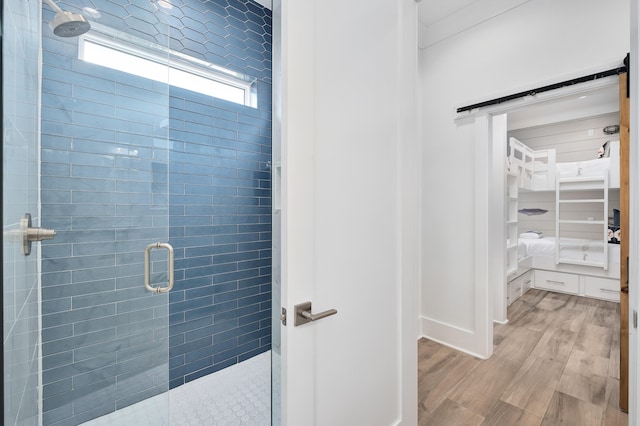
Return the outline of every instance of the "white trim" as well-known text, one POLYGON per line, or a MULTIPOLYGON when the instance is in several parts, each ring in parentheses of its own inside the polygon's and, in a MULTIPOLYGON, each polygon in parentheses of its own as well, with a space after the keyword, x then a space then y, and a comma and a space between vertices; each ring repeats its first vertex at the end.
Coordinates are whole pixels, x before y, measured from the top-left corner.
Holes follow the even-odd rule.
POLYGON ((420 262, 420 191, 421 145, 418 138, 418 98, 416 89, 418 78, 417 51, 417 4, 411 0, 404 0, 397 5, 397 88, 398 92, 397 129, 397 246, 398 279, 401 284, 397 288, 398 330, 398 383, 397 406, 399 410, 396 424, 408 426, 418 424, 418 397, 416 385, 418 378, 417 342, 415 338, 417 331, 418 300, 417 295, 420 282, 419 268, 420 262))
POLYGON ((475 116, 475 141, 473 145, 475 162, 474 201, 475 208, 474 217, 475 281, 476 279, 475 303, 476 345, 473 346, 478 353, 487 358, 493 354, 493 299, 490 284, 491 275, 490 258, 490 217, 501 217, 505 213, 493 216, 489 214, 491 200, 495 198, 492 194, 492 188, 489 177, 490 170, 489 166, 490 162, 491 116, 487 114, 475 116))
MULTIPOLYGON (((493 286, 493 303, 493 320, 502 324, 508 323, 507 314, 507 273, 506 244, 507 234, 505 225, 506 216, 503 221, 501 216, 494 216, 488 215, 488 235, 493 236, 487 240, 488 251, 493 252, 502 249, 502 256, 489 256, 488 261, 489 286, 493 286)), ((494 165, 489 170, 489 203, 499 210, 504 212, 506 208, 505 193, 506 185, 505 154, 507 150, 507 114, 499 114, 491 116, 490 125, 491 139, 489 143, 490 158, 494 165), (497 192, 495 188, 501 188, 497 192)))
POLYGON ((419 317, 420 327, 420 333, 419 338, 425 338, 481 359, 486 359, 489 357, 465 348, 471 348, 476 347, 476 334, 472 331, 461 328, 454 325, 447 324, 424 316, 419 317))

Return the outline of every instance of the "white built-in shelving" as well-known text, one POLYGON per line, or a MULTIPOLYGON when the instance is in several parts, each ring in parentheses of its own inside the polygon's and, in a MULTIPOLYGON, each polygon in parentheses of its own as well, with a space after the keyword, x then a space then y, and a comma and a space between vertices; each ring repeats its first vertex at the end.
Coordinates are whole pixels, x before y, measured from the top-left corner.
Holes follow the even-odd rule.
POLYGON ((518 266, 518 187, 519 177, 517 173, 508 173, 506 177, 506 238, 506 266, 507 280, 517 272, 518 266))
MULTIPOLYGON (((564 263, 597 267, 608 268, 608 220, 608 175, 591 177, 579 177, 556 179, 556 264, 564 263), (560 245, 561 238, 571 231, 571 225, 577 225, 602 229, 602 260, 596 261, 586 258, 584 260, 563 258, 561 254, 560 245), (595 205, 601 205, 602 214, 597 217, 579 217, 581 211, 580 206, 595 205)), ((595 210, 584 208, 585 212, 591 212, 595 210)))

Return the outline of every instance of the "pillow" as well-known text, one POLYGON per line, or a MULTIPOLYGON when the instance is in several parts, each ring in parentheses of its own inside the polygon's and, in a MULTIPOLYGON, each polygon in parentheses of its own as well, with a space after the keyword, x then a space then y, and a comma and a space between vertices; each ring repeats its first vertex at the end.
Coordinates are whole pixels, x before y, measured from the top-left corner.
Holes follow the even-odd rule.
POLYGON ((519 236, 519 238, 526 239, 537 239, 542 238, 542 233, 537 231, 526 231, 528 232, 521 233, 519 236))
POLYGON ((620 227, 618 226, 609 226, 608 229, 608 243, 613 244, 620 244, 621 239, 620 238, 620 227))
POLYGON ((597 153, 597 158, 605 158, 610 156, 610 154, 609 141, 606 141, 599 149, 597 153))

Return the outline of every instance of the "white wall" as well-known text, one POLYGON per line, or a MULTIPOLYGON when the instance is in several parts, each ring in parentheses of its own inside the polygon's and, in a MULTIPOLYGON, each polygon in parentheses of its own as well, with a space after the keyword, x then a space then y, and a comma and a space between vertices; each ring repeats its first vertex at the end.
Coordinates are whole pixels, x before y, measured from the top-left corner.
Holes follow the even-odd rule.
POLYGON ((629 0, 567 0, 560 2, 552 0, 532 0, 519 7, 421 51, 419 61, 422 97, 423 177, 422 185, 423 245, 421 303, 421 320, 422 334, 472 353, 487 356, 480 330, 487 325, 478 320, 489 307, 475 301, 483 299, 479 293, 487 291, 486 276, 476 276, 474 241, 475 227, 474 196, 487 196, 474 193, 475 164, 474 123, 471 119, 454 121, 456 108, 476 102, 607 69, 613 64, 619 64, 629 50, 629 0))

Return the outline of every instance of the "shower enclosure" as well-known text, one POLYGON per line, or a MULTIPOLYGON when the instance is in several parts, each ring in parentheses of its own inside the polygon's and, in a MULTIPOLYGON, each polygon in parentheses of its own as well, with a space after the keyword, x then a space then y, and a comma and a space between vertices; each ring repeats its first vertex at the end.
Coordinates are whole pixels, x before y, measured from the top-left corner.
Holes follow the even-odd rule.
POLYGON ((54 6, 85 17, 92 29, 84 35, 60 38, 49 24, 58 12, 46 1, 3 0, 3 232, 4 424, 77 425, 148 399, 155 402, 144 414, 151 425, 169 424, 169 390, 271 350, 271 11, 250 0, 160 0, 156 1, 90 0, 58 3, 54 6), (33 243, 30 255, 25 254, 26 213, 31 215, 31 227, 55 230, 55 239, 33 243), (175 281, 171 292, 157 291, 175 281))

